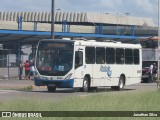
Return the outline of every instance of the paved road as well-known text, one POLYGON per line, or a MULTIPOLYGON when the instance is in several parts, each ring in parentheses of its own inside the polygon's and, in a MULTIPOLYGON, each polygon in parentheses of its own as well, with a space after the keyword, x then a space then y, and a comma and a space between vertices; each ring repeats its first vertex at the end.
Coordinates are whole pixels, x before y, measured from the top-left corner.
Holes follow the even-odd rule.
MULTIPOLYGON (((75 93, 73 89, 57 89, 56 93, 51 93, 47 92, 47 88, 45 87, 36 87, 34 86, 34 82, 30 80, 0 80, 0 101, 7 100, 24 99, 29 98, 45 99, 43 100, 48 99, 61 100, 68 97, 75 96, 86 96, 95 94, 97 93, 90 93, 76 92, 75 93), (22 87, 33 86, 33 90, 31 91, 22 91, 14 90, 15 89, 24 88, 22 87), (10 90, 8 89, 12 89, 13 90, 10 90)), ((127 91, 128 92, 146 91, 147 90, 156 90, 157 88, 156 84, 154 83, 141 83, 133 85, 130 86, 126 86, 124 90, 123 91, 119 91, 122 93, 127 91)), ((100 93, 109 92, 109 93, 114 92, 120 92, 118 91, 114 91, 109 88, 99 88, 96 92, 100 93)))

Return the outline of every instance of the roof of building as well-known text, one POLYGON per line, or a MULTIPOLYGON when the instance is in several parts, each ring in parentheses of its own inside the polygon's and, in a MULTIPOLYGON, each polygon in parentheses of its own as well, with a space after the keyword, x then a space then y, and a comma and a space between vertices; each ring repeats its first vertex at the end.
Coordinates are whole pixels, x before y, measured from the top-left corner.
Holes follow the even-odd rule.
MULTIPOLYGON (((64 21, 64 20, 70 23, 71 24, 88 24, 86 25, 102 24, 125 25, 143 26, 154 26, 153 20, 151 18, 137 17, 134 16, 117 14, 117 15, 112 14, 98 13, 72 12, 56 12, 55 15, 55 21, 56 23, 60 23, 64 21)), ((45 12, 0 12, 0 20, 7 21, 17 21, 19 16, 21 16, 22 17, 24 22, 35 22, 35 21, 39 22, 43 22, 47 23, 51 22, 51 13, 45 12)))
MULTIPOLYGON (((131 41, 134 39, 144 38, 144 36, 148 37, 147 33, 154 33, 158 30, 151 26, 153 26, 153 20, 149 18, 136 17, 132 16, 124 15, 120 15, 97 13, 91 13, 69 12, 56 12, 55 15, 55 34, 56 38, 70 37, 71 38, 77 37, 81 37, 89 39, 111 39, 123 41, 128 40, 126 41, 131 41), (117 28, 107 28, 103 27, 102 29, 97 28, 102 31, 100 33, 96 31, 97 29, 96 27, 103 26, 103 25, 107 27, 112 26, 117 28), (63 31, 64 20, 69 26, 69 31, 63 31), (138 26, 144 28, 144 24, 146 29, 144 30, 139 30, 138 26), (143 34, 145 30, 147 34, 143 34), (139 31, 137 33, 137 28, 138 28, 139 31), (121 26, 120 28, 115 26, 121 26), (147 28, 151 28, 151 30, 149 29, 147 28), (133 26, 138 27, 136 28, 133 26), (88 25, 86 26, 83 25, 88 25), (131 39, 129 40, 126 39, 131 39)), ((1 44, 11 42, 9 43, 15 42, 28 43, 37 41, 42 39, 46 39, 50 38, 51 22, 51 14, 46 12, 0 12, 0 42, 1 44), (19 17, 23 18, 22 19, 22 29, 18 30, 19 24, 19 17)))

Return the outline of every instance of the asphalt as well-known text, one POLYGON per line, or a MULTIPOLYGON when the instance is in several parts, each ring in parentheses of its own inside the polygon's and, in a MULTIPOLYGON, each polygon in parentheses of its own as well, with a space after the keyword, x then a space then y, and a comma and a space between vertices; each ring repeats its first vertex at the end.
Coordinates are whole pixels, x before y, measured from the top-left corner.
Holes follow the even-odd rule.
MULTIPOLYGON (((0 87, 1 91, 3 89, 12 89, 10 90, 14 89, 23 88, 30 86, 32 86, 34 92, 35 91, 39 90, 43 90, 47 91, 47 90, 46 86, 38 87, 34 85, 34 80, 20 80, 12 78, 13 79, 4 79, 0 80, 0 87)), ((129 86, 125 86, 125 90, 131 90, 129 89, 138 90, 145 90, 149 89, 147 90, 153 89, 157 89, 157 84, 155 83, 140 83, 138 84, 134 84, 129 86)), ((109 89, 111 88, 107 88, 105 89, 109 89)), ((99 88, 102 89, 104 88, 99 88)))
POLYGON ((141 83, 128 86, 125 86, 125 89, 122 91, 114 91, 109 87, 102 87, 98 89, 96 90, 98 91, 88 93, 82 92, 77 91, 76 93, 74 89, 61 89, 57 88, 55 93, 51 93, 47 91, 47 87, 46 86, 42 87, 38 87, 34 85, 34 81, 32 80, 27 80, 9 79, 10 80, 4 79, 6 80, 0 80, 0 102, 3 101, 13 100, 20 99, 27 99, 29 98, 39 100, 59 100, 57 101, 62 100, 69 97, 69 98, 75 96, 84 97, 92 95, 99 93, 100 94, 107 93, 115 93, 122 94, 127 92, 132 93, 132 92, 149 91, 153 91, 157 90, 157 85, 154 83, 141 83), (28 91, 22 89, 27 87, 31 85, 33 89, 28 91))

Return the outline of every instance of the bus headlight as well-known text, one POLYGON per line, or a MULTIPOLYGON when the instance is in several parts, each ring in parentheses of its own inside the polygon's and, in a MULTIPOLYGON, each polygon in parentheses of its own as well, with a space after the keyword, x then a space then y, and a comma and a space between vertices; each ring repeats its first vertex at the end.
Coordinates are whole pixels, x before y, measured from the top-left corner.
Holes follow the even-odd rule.
POLYGON ((69 80, 71 78, 72 74, 73 73, 70 74, 64 79, 69 80))

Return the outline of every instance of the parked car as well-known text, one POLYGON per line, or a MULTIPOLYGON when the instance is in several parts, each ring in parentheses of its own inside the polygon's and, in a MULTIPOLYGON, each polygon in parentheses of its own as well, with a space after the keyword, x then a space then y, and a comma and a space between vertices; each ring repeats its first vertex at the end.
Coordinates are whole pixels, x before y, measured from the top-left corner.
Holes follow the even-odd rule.
POLYGON ((148 82, 149 80, 149 71, 150 67, 143 67, 142 70, 142 82, 148 82))
POLYGON ((155 63, 157 66, 158 62, 156 61, 143 61, 142 64, 142 82, 149 82, 149 73, 150 65, 153 65, 155 63))

